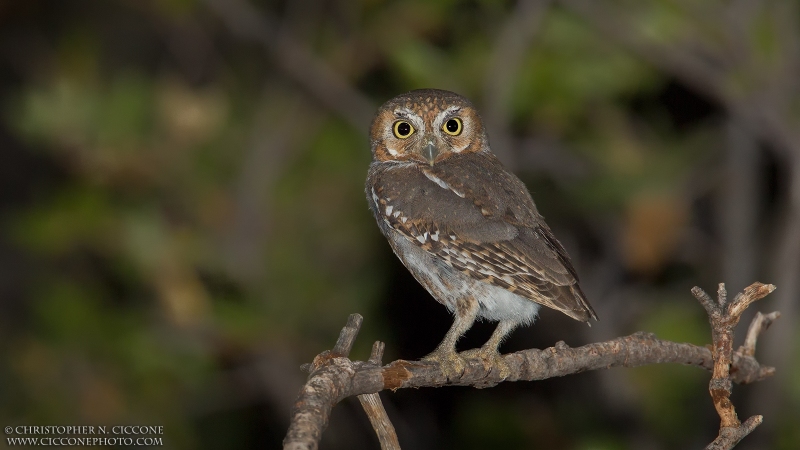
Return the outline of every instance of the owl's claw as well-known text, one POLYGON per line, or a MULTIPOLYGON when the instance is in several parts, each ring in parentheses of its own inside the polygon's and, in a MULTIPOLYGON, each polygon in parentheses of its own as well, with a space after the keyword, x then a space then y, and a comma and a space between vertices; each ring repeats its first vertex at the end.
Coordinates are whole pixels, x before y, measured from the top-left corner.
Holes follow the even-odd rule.
POLYGON ((502 379, 507 379, 511 372, 510 367, 501 354, 494 348, 480 347, 482 348, 473 349, 462 352, 459 355, 465 359, 479 359, 482 363, 485 369, 489 370, 493 368, 497 370, 502 379))
POLYGON ((424 362, 434 362, 439 364, 442 374, 449 380, 455 380, 460 378, 464 373, 466 366, 466 361, 454 350, 448 350, 438 349, 421 359, 424 362))

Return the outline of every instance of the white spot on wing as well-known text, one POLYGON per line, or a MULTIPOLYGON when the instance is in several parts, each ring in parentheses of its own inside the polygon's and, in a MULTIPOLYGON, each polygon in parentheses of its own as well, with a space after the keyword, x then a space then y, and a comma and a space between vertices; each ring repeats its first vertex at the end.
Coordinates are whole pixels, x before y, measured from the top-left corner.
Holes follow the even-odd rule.
POLYGON ((374 188, 371 188, 371 192, 372 198, 376 206, 377 207, 379 208, 380 207, 379 202, 379 200, 374 188))
POLYGON ((437 184, 441 187, 445 189, 450 189, 450 186, 442 180, 431 173, 427 170, 423 170, 423 174, 429 179, 437 184))
POLYGON ((434 182, 441 187, 445 189, 449 189, 450 190, 463 199, 466 195, 462 193, 455 189, 444 181, 431 173, 427 170, 423 170, 423 174, 429 179, 434 182))
POLYGON ((388 205, 386 208, 386 215, 391 215, 393 210, 393 206, 392 205, 388 205))

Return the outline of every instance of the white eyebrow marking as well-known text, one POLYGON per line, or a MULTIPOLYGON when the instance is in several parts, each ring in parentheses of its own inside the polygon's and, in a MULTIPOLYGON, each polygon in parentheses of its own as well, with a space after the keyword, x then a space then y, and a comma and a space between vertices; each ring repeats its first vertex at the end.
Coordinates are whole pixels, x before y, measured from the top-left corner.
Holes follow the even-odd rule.
POLYGON ((425 130, 425 125, 423 120, 417 113, 412 110, 405 107, 397 107, 393 112, 396 119, 403 119, 409 121, 416 130, 418 132, 423 133, 425 130))
POLYGON ((394 110, 395 117, 396 116, 400 118, 408 118, 415 115, 415 113, 411 110, 407 108, 403 107, 400 107, 394 110))
POLYGON ((440 113, 438 114, 437 118, 440 118, 444 116, 450 115, 451 113, 458 112, 462 109, 460 108, 462 107, 454 105, 449 107, 440 113))
POLYGON ((444 122, 445 118, 449 118, 455 115, 462 109, 460 106, 451 106, 439 113, 436 117, 434 121, 434 127, 438 129, 441 128, 444 122))

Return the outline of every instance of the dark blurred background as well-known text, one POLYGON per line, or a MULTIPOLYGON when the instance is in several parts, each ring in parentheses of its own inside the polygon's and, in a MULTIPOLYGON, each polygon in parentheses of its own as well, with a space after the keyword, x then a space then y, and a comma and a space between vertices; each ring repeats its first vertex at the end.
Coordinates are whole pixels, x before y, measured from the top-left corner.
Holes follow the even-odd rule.
MULTIPOLYGON (((704 345, 711 341, 704 311, 688 291, 697 284, 712 293, 723 280, 732 293, 757 280, 776 284, 779 290, 752 308, 784 315, 759 341, 758 359, 779 369, 774 379, 734 389, 740 418, 763 413, 766 421, 737 448, 800 449, 800 345, 797 325, 800 257, 800 4, 797 0, 463 1, 299 0, 289 1, 191 0, 1 1, 0 7, 0 425, 164 425, 165 448, 277 448, 287 427, 290 407, 306 376, 298 367, 332 345, 350 312, 366 317, 352 357, 365 360, 374 339, 387 342, 385 361, 418 358, 434 349, 451 323, 450 315, 424 292, 395 258, 369 213, 362 189, 370 157, 366 132, 377 105, 409 89, 433 86, 469 96, 483 113, 494 152, 527 184, 540 209, 578 267, 582 285, 601 320, 590 328, 548 309, 534 326, 515 331, 503 351, 550 346, 560 339, 574 346, 644 330, 668 339, 704 345)), ((507 383, 488 390, 457 388, 406 390, 381 394, 405 448, 671 449, 700 448, 715 438, 719 422, 707 392, 709 374, 696 368, 662 365, 631 370, 615 369, 538 382, 507 383)), ((358 401, 349 398, 337 407, 321 444, 324 449, 379 448, 358 401)), ((480 323, 461 341, 461 349, 481 345, 493 328, 480 323)))

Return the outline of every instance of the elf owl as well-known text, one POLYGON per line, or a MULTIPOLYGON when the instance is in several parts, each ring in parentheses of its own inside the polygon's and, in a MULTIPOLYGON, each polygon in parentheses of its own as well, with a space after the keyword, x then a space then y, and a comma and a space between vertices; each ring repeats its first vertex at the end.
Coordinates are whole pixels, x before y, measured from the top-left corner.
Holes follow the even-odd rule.
POLYGON ((366 183, 366 196, 379 226, 397 256, 420 284, 438 301, 454 313, 454 322, 438 347, 422 360, 437 361, 448 379, 459 378, 465 367, 465 358, 477 357, 498 367, 505 378, 509 371, 497 352, 502 340, 517 326, 533 323, 542 305, 555 309, 584 323, 598 318, 578 285, 578 277, 565 250, 544 222, 524 184, 505 169, 492 152, 479 114, 470 102, 458 94, 441 90, 426 89, 412 91, 393 98, 380 107, 372 123, 370 137, 373 158, 366 183), (480 348, 457 354, 456 342, 472 325, 477 318, 500 322, 489 340, 480 348))

